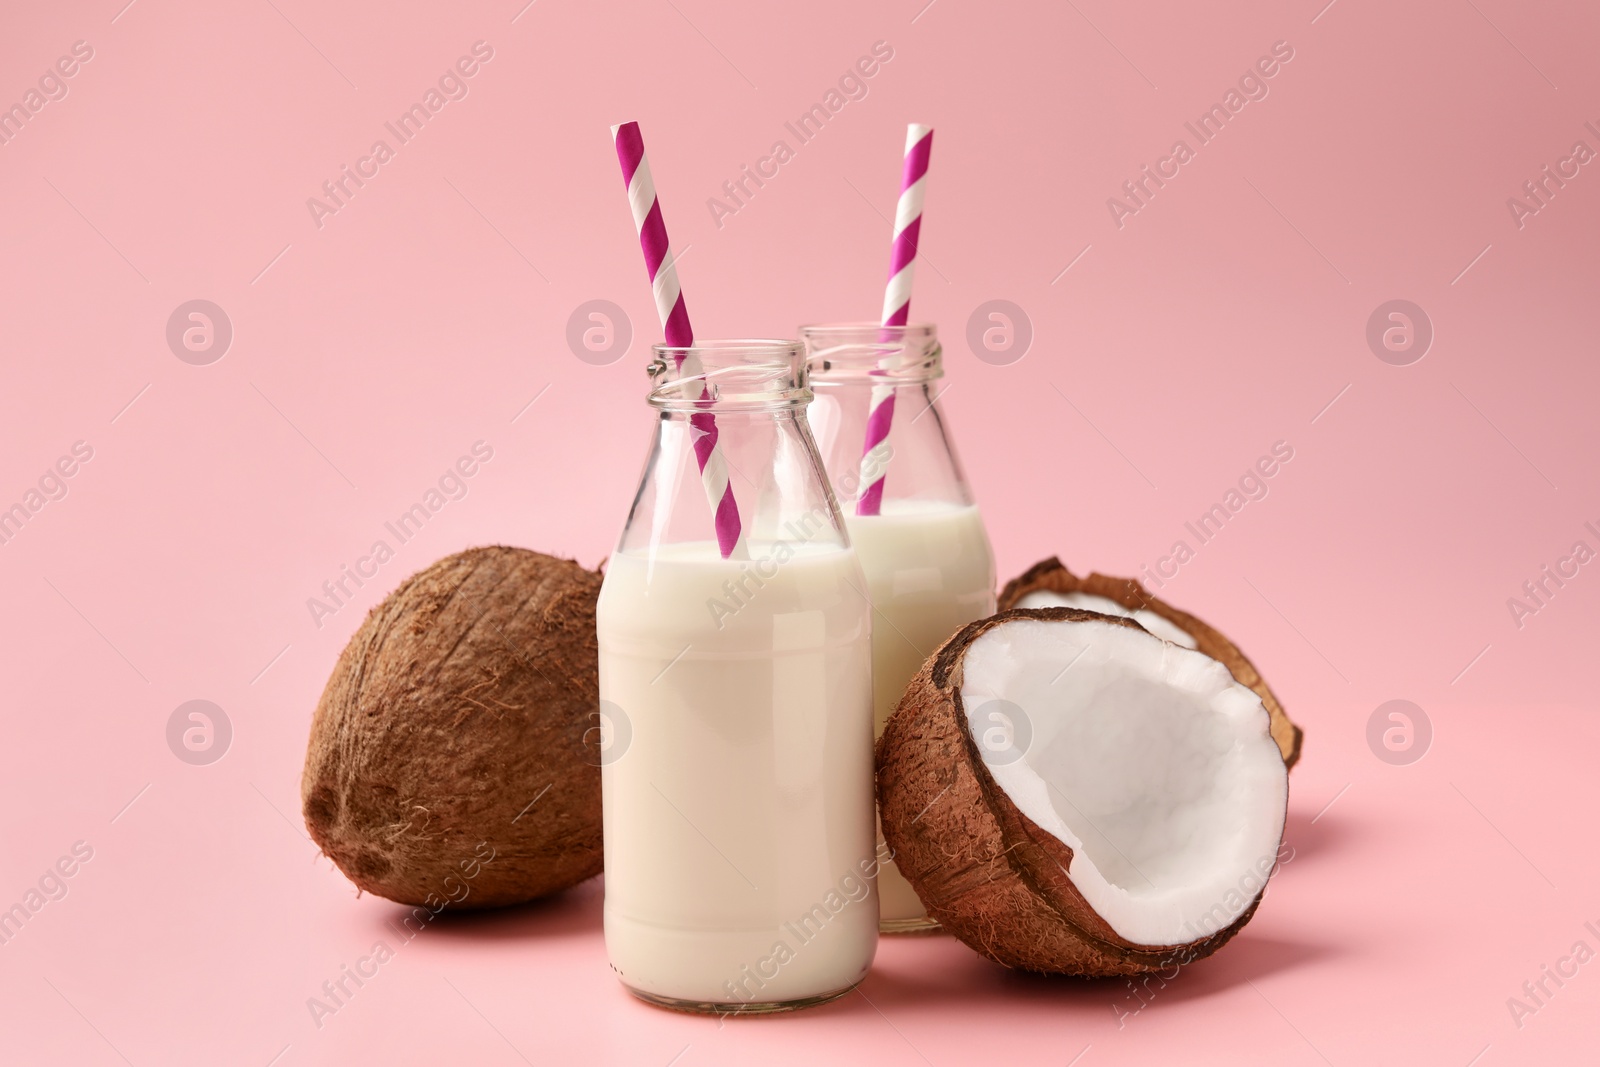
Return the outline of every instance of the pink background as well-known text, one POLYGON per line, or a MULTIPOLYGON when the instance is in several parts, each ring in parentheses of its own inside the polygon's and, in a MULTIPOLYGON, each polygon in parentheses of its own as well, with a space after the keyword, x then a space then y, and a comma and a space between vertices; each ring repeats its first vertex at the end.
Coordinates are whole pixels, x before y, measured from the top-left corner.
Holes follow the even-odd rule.
POLYGON ((1600 167, 1590 163, 1519 230, 1505 202, 1600 123, 1600 15, 1592 4, 1461 0, 1218 5, 826 3, 772 7, 701 0, 643 0, 614 9, 555 1, 330 5, 300 0, 110 0, 17 9, 0 38, 0 103, 19 99, 78 39, 95 54, 0 152, 1 504, 11 505, 80 439, 94 455, 0 552, 6 745, 0 752, 0 907, 18 900, 78 840, 94 855, 0 952, 0 1058, 7 1063, 817 1063, 1424 1063, 1567 1063, 1594 1057, 1600 964, 1591 962, 1518 1027, 1505 1002, 1600 924, 1600 868, 1592 846, 1600 564, 1589 564, 1519 629, 1506 601, 1600 522, 1594 465, 1600 167), (905 122, 937 127, 914 315, 942 325, 951 387, 944 399, 1007 576, 1052 553, 1077 568, 1129 574, 1154 561, 1277 440, 1295 457, 1163 591, 1225 629, 1251 653, 1308 735, 1293 781, 1288 862, 1248 931, 1116 1025, 1125 986, 1010 975, 946 938, 888 941, 859 996, 791 1018, 729 1022, 674 1016, 632 1002, 604 965, 597 882, 542 905, 434 924, 319 1029, 305 1000, 372 947, 399 908, 356 892, 303 836, 297 788, 310 714, 335 657, 365 612, 408 573, 468 544, 511 542, 598 563, 622 521, 647 434, 641 368, 656 328, 607 126, 641 120, 701 334, 789 335, 800 322, 872 317, 879 303, 905 122), (339 612, 316 626, 305 603, 480 438, 494 459, 339 612), (1120 230, 1105 204, 1281 39, 1295 57, 1120 230), (704 202, 770 145, 880 39, 895 55, 808 145, 720 228, 704 202), (494 57, 321 229, 305 204, 480 39, 494 57), (580 362, 564 340, 569 314, 594 298, 621 304, 636 330, 630 352, 607 366, 580 362), (1367 317, 1397 297, 1425 308, 1436 337, 1420 363, 1389 366, 1367 347, 1367 317), (167 748, 167 718, 191 698, 221 705, 235 734, 221 761, 192 767, 167 748), (232 347, 210 366, 180 362, 164 338, 175 307, 214 300, 233 322, 232 347), (1365 740, 1373 708, 1402 697, 1425 709, 1434 739, 1420 762, 1391 766, 1365 740), (984 363, 965 342, 969 317, 993 298, 1022 307, 1034 337, 1020 361, 984 363))

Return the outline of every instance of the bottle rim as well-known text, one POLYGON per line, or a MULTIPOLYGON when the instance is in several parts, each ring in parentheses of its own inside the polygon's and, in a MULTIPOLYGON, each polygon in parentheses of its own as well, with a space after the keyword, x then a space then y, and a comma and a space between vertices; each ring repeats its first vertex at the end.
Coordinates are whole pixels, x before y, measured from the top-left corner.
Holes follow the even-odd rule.
POLYGON ((648 369, 651 387, 647 400, 651 405, 666 411, 705 412, 732 408, 771 409, 802 407, 812 399, 804 348, 798 340, 763 338, 701 339, 688 346, 652 345, 653 357, 648 369))
POLYGON ((808 369, 816 385, 883 383, 886 378, 897 384, 917 384, 942 378, 942 349, 937 338, 936 326, 930 323, 915 323, 889 327, 871 321, 804 325, 799 328, 800 339, 805 345, 808 369))

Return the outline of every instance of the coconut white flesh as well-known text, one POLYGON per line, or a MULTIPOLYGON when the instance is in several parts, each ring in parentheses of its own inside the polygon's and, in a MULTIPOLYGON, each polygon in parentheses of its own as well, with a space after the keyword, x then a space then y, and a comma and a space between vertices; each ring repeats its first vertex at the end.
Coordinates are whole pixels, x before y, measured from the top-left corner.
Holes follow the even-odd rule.
POLYGON ((1141 946, 1177 945, 1215 934, 1236 919, 1259 893, 1277 858, 1287 798, 1287 773, 1260 699, 1213 659, 1117 623, 1022 619, 995 626, 976 639, 965 652, 961 695, 970 728, 995 781, 1025 816, 1074 850, 1067 874, 1090 906, 1125 940, 1141 946))
POLYGON ((1115 616, 1132 618, 1153 634, 1186 648, 1194 649, 1198 644, 1192 635, 1161 615, 1147 609, 1130 609, 1109 598, 1082 592, 1062 593, 1044 590, 1037 590, 1024 596, 1015 606, 1019 608, 1039 608, 1055 606, 1071 607, 1115 616))

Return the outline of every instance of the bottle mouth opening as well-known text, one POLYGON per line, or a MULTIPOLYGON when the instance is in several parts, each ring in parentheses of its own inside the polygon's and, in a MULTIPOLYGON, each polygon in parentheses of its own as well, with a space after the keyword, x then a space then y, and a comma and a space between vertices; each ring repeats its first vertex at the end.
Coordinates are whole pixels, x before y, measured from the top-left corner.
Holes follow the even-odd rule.
POLYGON ((812 397, 803 345, 796 341, 758 338, 697 341, 689 346, 653 345, 654 357, 648 369, 651 382, 648 403, 663 410, 692 412, 735 407, 761 409, 804 406, 812 397))
POLYGON ((849 323, 805 325, 800 328, 809 370, 817 385, 852 383, 884 384, 886 378, 896 384, 913 384, 942 378, 942 352, 934 324, 914 324, 890 326, 867 322, 849 323))

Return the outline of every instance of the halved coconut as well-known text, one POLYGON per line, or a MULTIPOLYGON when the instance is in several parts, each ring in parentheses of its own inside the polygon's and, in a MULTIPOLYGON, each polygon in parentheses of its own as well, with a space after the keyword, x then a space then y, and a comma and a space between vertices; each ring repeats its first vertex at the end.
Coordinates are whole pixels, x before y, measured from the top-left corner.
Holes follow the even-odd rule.
POLYGON ((1215 659, 1157 638, 1129 619, 1067 607, 1006 611, 963 628, 926 662, 887 724, 876 753, 882 829, 897 863, 935 919, 970 947, 1007 966, 1038 972, 1089 975, 1132 974, 1180 965, 1213 953, 1249 920, 1278 858, 1287 801, 1287 768, 1272 737, 1262 700, 1215 659))
POLYGON ((1181 646, 1196 649, 1226 665, 1236 680, 1256 691, 1271 717, 1271 731, 1287 767, 1292 767, 1300 756, 1304 733, 1289 717, 1254 665, 1230 639, 1203 621, 1153 596, 1136 579, 1111 577, 1096 573, 1080 579, 1054 557, 1040 562, 1006 585, 999 598, 998 609, 1064 606, 1133 618, 1152 633, 1181 646))

